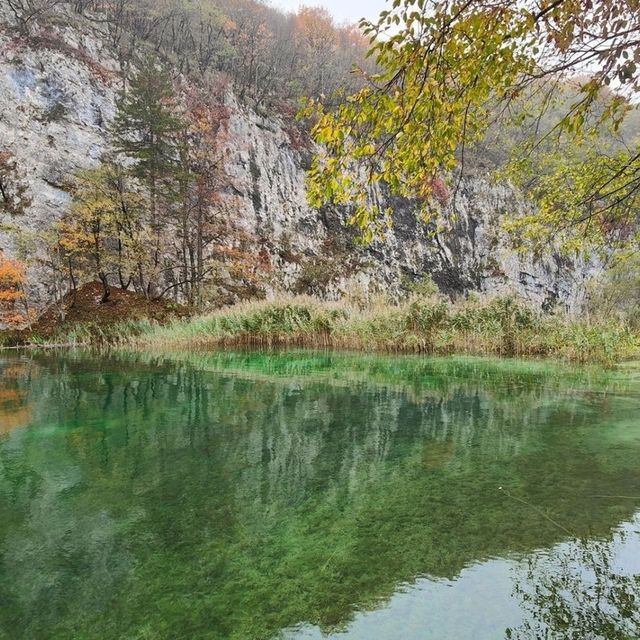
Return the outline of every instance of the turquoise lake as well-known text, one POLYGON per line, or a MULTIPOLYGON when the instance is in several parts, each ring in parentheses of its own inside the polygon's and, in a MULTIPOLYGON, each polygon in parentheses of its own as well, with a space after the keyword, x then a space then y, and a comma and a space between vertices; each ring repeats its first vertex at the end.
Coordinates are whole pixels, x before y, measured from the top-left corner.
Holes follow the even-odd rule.
POLYGON ((536 362, 456 358, 436 359, 309 352, 168 354, 35 352, 0 352, 0 640, 216 639, 477 640, 528 638, 629 640, 640 635, 640 366, 607 371, 536 362))

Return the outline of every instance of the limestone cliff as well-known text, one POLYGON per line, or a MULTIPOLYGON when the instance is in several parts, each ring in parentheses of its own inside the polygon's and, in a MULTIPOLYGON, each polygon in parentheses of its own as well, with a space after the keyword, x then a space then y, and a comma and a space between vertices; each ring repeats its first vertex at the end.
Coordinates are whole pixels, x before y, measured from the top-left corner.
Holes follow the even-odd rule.
MULTIPOLYGON (((456 198, 458 215, 453 234, 433 235, 416 217, 413 203, 394 200, 395 225, 386 238, 366 247, 356 246, 354 232, 345 224, 346 212, 310 209, 306 201, 304 179, 313 148, 287 120, 274 113, 263 115, 239 103, 230 92, 227 98, 229 108, 226 197, 234 198, 234 209, 241 225, 254 235, 274 266, 268 291, 286 290, 335 297, 349 291, 398 293, 407 283, 429 275, 445 293, 456 294, 471 291, 503 293, 517 292, 541 307, 558 306, 578 310, 589 269, 554 257, 538 260, 515 253, 499 230, 499 218, 528 205, 507 185, 493 185, 480 176, 463 180, 456 198)), ((115 62, 98 27, 91 25, 69 26, 61 15, 58 26, 37 29, 27 39, 12 28, 10 13, 0 7, 0 146, 14 153, 32 194, 33 204, 18 224, 38 238, 70 203, 64 179, 79 169, 96 163, 106 148, 106 130, 114 114, 114 95, 120 81, 115 62)), ((36 304, 44 305, 59 283, 50 281, 41 265, 32 275, 32 295, 36 304)), ((0 248, 10 252, 17 250, 9 235, 0 236, 0 248)))

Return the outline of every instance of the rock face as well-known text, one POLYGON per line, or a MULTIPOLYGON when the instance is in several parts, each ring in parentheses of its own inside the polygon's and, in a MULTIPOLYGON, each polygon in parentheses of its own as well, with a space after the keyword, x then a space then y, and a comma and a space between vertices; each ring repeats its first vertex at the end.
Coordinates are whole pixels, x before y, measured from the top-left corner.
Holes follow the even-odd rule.
POLYGON ((358 287, 370 292, 380 291, 396 293, 408 283, 429 275, 443 292, 453 295, 474 291, 500 294, 517 293, 546 310, 557 305, 573 311, 581 306, 584 280, 592 274, 588 265, 576 265, 556 256, 537 260, 512 250, 506 237, 499 232, 501 218, 528 206, 524 199, 507 185, 496 185, 483 178, 468 178, 462 181, 456 195, 457 220, 453 231, 443 235, 435 234, 416 218, 417 205, 405 200, 393 199, 394 225, 385 238, 364 249, 356 245, 344 213, 327 209, 318 212, 309 208, 306 202, 304 180, 311 153, 307 148, 296 148, 285 124, 275 118, 267 119, 234 104, 230 125, 231 138, 238 141, 228 161, 235 193, 241 198, 241 218, 265 243, 280 273, 282 287, 291 290, 316 287, 315 293, 334 298, 358 287))
MULTIPOLYGON (((558 305, 574 312, 581 306, 585 279, 591 275, 589 266, 570 264, 557 257, 538 260, 514 253, 498 230, 500 218, 526 206, 522 198, 506 185, 492 185, 483 177, 463 180, 456 197, 457 219, 454 230, 445 236, 433 235, 425 225, 417 221, 415 204, 394 200, 395 222, 387 237, 363 248, 357 245, 353 231, 345 224, 346 212, 309 209, 305 193, 305 171, 309 164, 312 148, 288 122, 275 115, 263 116, 240 104, 229 94, 227 169, 230 181, 225 192, 232 198, 241 225, 255 236, 274 266, 269 292, 284 290, 336 297, 348 292, 366 296, 378 292, 397 294, 409 283, 429 275, 443 292, 453 295, 469 292, 518 293, 544 309, 558 305)), ((42 234, 70 203, 64 187, 67 177, 81 168, 95 165, 106 148, 107 127, 114 115, 114 97, 119 79, 114 61, 99 30, 86 24, 79 29, 63 26, 23 38, 12 27, 7 9, 0 10, 0 119, 0 146, 14 153, 33 197, 32 207, 18 224, 35 235, 42 234)), ((49 281, 41 266, 32 276, 34 304, 44 305, 58 283, 49 281)), ((0 236, 0 248, 10 253, 17 250, 9 235, 0 236)))
MULTIPOLYGON (((68 177, 79 169, 95 165, 105 147, 106 126, 114 114, 114 88, 117 77, 115 64, 109 55, 99 31, 87 29, 86 33, 61 25, 55 29, 37 30, 32 37, 26 38, 15 30, 10 12, 5 3, 0 3, 0 148, 11 152, 15 155, 22 178, 28 185, 32 204, 27 213, 14 221, 0 220, 0 229, 9 222, 19 227, 35 244, 69 205, 70 199, 65 187, 68 177)), ((59 283, 52 282, 44 267, 40 266, 30 272, 32 302, 37 306, 44 306, 59 283)), ((0 233, 0 249, 10 253, 17 251, 12 235, 0 233)))

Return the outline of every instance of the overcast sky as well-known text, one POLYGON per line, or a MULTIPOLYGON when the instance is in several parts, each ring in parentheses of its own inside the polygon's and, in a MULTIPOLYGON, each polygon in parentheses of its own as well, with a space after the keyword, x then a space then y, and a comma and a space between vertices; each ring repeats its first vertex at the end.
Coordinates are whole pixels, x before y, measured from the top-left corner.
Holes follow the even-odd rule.
POLYGON ((296 11, 299 7, 304 5, 311 6, 323 6, 333 15, 337 22, 348 22, 353 23, 364 17, 371 19, 377 17, 384 8, 385 0, 271 0, 270 5, 289 11, 296 11))

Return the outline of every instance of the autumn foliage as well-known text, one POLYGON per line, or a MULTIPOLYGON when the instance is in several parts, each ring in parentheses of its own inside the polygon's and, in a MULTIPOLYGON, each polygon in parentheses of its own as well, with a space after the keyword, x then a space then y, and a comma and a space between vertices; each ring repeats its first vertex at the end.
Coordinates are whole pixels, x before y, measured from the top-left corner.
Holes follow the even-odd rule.
POLYGON ((23 265, 18 261, 7 258, 0 252, 0 324, 13 325, 24 323, 26 316, 16 308, 24 298, 25 271, 23 265))
POLYGON ((57 0, 92 19, 98 14, 124 71, 130 68, 143 42, 148 43, 162 57, 172 59, 179 73, 200 80, 217 73, 230 78, 241 101, 268 106, 284 100, 296 105, 300 97, 327 95, 341 89, 353 90, 361 85, 361 78, 351 73, 354 65, 371 70, 374 65, 366 56, 368 41, 354 25, 337 25, 326 9, 302 5, 296 13, 286 13, 261 0, 57 0))

